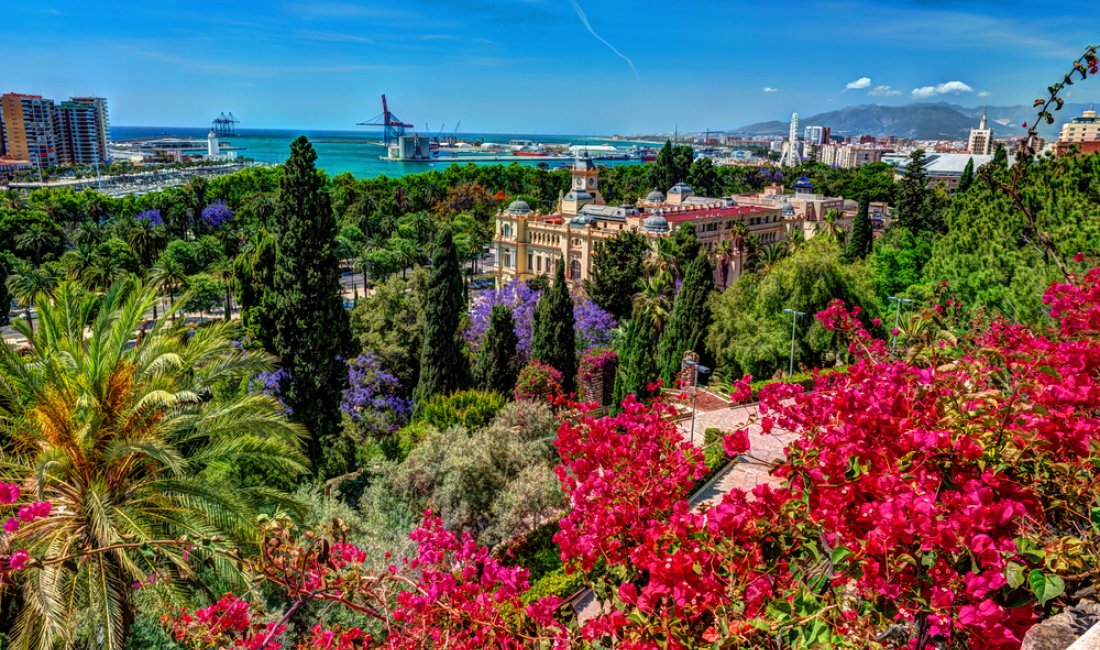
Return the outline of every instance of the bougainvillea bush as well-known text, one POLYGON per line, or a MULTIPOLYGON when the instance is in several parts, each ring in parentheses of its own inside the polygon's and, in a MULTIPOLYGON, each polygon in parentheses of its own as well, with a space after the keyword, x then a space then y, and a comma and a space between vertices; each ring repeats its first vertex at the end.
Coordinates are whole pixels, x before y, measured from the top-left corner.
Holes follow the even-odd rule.
MULTIPOLYGON (((288 525, 269 526, 248 567, 260 578, 286 592, 291 606, 310 599, 346 608, 378 621, 378 629, 330 629, 322 619, 298 647, 598 648, 1017 648, 1028 627, 1072 602, 1077 591, 1097 586, 1100 546, 1100 478, 1100 270, 1092 270, 1073 284, 1054 285, 1045 296, 1054 321, 1042 331, 1002 322, 952 324, 947 307, 930 310, 911 327, 913 346, 897 354, 870 337, 858 309, 835 303, 817 315, 822 325, 847 338, 853 361, 847 372, 821 377, 810 392, 799 385, 772 384, 761 389, 754 431, 733 431, 724 441, 727 454, 751 456, 752 437, 783 430, 797 434, 784 459, 771 468, 771 480, 747 493, 735 489, 708 508, 691 508, 688 492, 703 470, 702 456, 669 420, 669 407, 627 399, 617 416, 596 418, 582 405, 565 410, 558 435, 559 477, 570 510, 555 537, 567 572, 584 576, 598 605, 578 624, 555 597, 525 602, 526 571, 498 565, 483 547, 447 532, 430 512, 411 536, 419 548, 414 559, 387 567, 368 566, 362 553, 345 543, 338 530, 299 531, 288 525)), ((279 648, 288 611, 265 611, 258 600, 230 595, 212 613, 172 613, 167 622, 180 641, 191 646, 279 648)), ((32 572, 40 559, 17 555, 19 529, 4 545, 3 566, 32 572)), ((750 377, 734 382, 734 400, 751 397, 750 377)))
POLYGON ((532 400, 554 401, 562 396, 562 373, 551 366, 536 360, 531 362, 521 370, 518 376, 514 392, 514 396, 517 401, 532 400))

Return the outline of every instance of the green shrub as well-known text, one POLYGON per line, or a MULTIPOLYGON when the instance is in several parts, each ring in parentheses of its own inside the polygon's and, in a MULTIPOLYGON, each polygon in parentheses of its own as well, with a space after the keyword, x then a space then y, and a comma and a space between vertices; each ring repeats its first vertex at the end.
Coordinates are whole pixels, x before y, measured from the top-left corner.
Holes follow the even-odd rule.
POLYGON ((416 421, 443 430, 453 426, 461 426, 469 430, 485 427, 506 404, 504 396, 498 393, 478 390, 461 390, 448 395, 437 395, 417 405, 416 421))
POLYGON ((529 581, 534 582, 562 567, 559 548, 552 538, 559 528, 557 520, 543 525, 527 534, 513 539, 505 544, 498 551, 503 563, 513 566, 521 566, 530 570, 529 581))
POLYGON ((400 460, 404 460, 429 434, 435 428, 431 425, 423 422, 413 422, 399 429, 396 434, 398 451, 400 460))
POLYGON ((520 597, 526 604, 547 596, 556 596, 563 599, 571 596, 585 586, 583 572, 576 572, 568 575, 563 567, 552 572, 531 583, 529 590, 520 597))

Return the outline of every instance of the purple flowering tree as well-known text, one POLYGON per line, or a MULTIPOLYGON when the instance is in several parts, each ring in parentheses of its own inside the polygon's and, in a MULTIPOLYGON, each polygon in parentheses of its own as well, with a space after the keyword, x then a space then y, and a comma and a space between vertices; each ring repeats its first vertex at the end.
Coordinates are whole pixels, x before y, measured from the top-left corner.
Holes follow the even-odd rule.
POLYGON ((343 391, 341 410, 348 415, 358 434, 363 438, 380 439, 391 435, 408 422, 412 412, 412 401, 401 397, 401 386, 397 378, 383 370, 379 358, 373 352, 367 352, 349 362, 348 388, 343 391))
POLYGON ((258 373, 249 383, 248 390, 249 394, 263 394, 273 397, 279 405, 279 412, 285 415, 291 415, 292 410, 285 402, 282 396, 282 387, 290 376, 284 368, 279 368, 274 371, 258 373))
MULTIPOLYGON (((514 331, 519 341, 517 347, 525 360, 529 356, 534 314, 541 292, 530 289, 525 281, 514 280, 503 288, 485 292, 472 304, 469 315, 469 324, 464 334, 466 341, 475 352, 479 349, 488 328, 492 308, 497 305, 503 305, 512 309, 515 326, 514 331)), ((574 327, 578 349, 583 350, 607 345, 610 341, 610 330, 617 326, 616 319, 585 297, 574 297, 574 327)))
POLYGON ((526 360, 529 353, 532 335, 533 317, 541 292, 532 290, 524 281, 514 280, 503 288, 491 290, 481 294, 470 308, 470 323, 465 332, 465 339, 475 352, 479 349, 488 328, 491 312, 494 306, 501 305, 509 307, 512 311, 514 323, 514 331, 519 341, 517 348, 526 360))
POLYGON ((146 222, 153 226, 160 226, 164 224, 163 215, 159 209, 153 208, 141 212, 135 215, 135 220, 146 222))
POLYGON ((201 217, 201 221, 204 225, 215 229, 227 224, 232 220, 234 213, 226 204, 223 200, 213 200, 202 210, 201 217))

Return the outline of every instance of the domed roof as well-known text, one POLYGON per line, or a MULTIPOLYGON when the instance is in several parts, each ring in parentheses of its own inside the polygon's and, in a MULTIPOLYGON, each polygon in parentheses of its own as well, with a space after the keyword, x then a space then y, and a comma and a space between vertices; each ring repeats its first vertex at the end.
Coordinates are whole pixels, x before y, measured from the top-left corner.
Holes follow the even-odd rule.
POLYGON ((578 189, 571 191, 564 196, 565 200, 574 200, 578 201, 583 200, 592 200, 593 196, 583 189, 578 189))
POLYGON ((670 232, 670 227, 668 221, 662 216, 658 214, 653 214, 645 219, 643 226, 643 229, 648 232, 658 234, 662 234, 670 232))
POLYGON ((574 218, 569 222, 573 226, 579 226, 584 227, 593 224, 596 220, 594 216, 588 213, 582 213, 574 218))
POLYGON ((658 203, 664 201, 665 197, 663 193, 655 189, 646 196, 646 201, 658 203))
POLYGON ((669 190, 669 194, 673 194, 676 193, 680 194, 687 193, 694 193, 691 187, 682 181, 677 183, 669 190))
POLYGON ((794 187, 812 187, 814 186, 812 182, 807 176, 802 176, 798 178, 794 184, 794 187))
POLYGON ((523 215, 531 212, 529 204, 521 199, 517 199, 510 203, 507 209, 507 212, 512 215, 523 215))

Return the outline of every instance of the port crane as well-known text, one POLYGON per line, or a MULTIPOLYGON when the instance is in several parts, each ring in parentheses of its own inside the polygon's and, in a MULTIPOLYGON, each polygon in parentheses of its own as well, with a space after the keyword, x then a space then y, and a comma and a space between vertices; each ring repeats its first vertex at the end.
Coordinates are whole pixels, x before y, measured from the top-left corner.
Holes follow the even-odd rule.
POLYGON ((357 123, 358 126, 379 126, 383 127, 383 143, 387 146, 396 143, 398 138, 405 135, 407 129, 415 128, 413 124, 403 122, 389 110, 386 95, 382 94, 382 104, 383 112, 367 121, 363 122, 357 123))
POLYGON ((218 117, 212 120, 211 127, 216 136, 237 136, 236 125, 240 123, 231 111, 227 116, 225 112, 221 112, 218 117))

